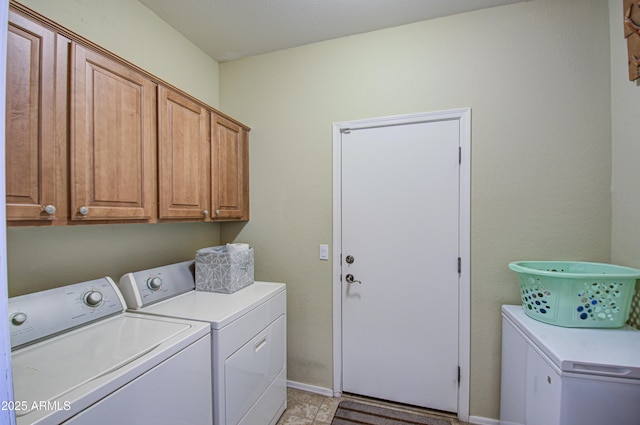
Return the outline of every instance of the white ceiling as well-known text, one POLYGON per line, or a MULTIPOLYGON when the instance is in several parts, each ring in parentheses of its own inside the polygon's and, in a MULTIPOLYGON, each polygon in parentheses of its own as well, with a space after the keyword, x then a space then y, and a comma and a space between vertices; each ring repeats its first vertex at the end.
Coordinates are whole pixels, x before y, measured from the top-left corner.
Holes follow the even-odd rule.
POLYGON ((317 42, 475 10, 525 1, 521 0, 138 0, 210 56, 220 62, 317 42))

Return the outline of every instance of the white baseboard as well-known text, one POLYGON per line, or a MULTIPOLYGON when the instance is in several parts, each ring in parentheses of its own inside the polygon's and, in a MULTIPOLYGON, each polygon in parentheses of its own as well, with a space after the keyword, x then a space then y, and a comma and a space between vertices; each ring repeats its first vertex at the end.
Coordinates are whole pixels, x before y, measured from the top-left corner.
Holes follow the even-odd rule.
POLYGON ((474 416, 470 416, 469 418, 469 422, 470 424, 479 425, 500 425, 500 421, 495 419, 491 419, 482 417, 474 416))
POLYGON ((288 387, 297 389, 305 391, 322 395, 328 397, 334 397, 334 393, 333 390, 327 388, 315 386, 311 385, 288 380, 287 385, 288 387))

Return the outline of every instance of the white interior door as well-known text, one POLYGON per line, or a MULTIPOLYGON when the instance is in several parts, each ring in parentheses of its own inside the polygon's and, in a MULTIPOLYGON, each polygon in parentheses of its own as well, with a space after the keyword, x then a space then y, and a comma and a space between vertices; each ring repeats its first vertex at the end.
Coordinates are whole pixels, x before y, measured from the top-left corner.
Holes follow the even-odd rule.
POLYGON ((458 405, 458 372, 459 210, 459 168, 460 124, 457 119, 344 130, 341 137, 342 324, 342 359, 343 391, 456 413, 458 405))

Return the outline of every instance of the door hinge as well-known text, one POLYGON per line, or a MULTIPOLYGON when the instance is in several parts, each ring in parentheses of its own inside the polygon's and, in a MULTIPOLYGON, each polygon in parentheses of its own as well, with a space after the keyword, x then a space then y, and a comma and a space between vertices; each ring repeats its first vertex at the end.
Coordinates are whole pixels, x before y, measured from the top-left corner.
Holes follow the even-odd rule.
POLYGON ((462 158, 462 149, 463 148, 459 147, 459 164, 461 164, 462 158))
POLYGON ((459 365, 458 367, 458 386, 460 386, 461 376, 461 369, 459 365))
POLYGON ((462 266, 462 262, 461 257, 458 257, 457 262, 457 270, 459 274, 461 274, 462 266))

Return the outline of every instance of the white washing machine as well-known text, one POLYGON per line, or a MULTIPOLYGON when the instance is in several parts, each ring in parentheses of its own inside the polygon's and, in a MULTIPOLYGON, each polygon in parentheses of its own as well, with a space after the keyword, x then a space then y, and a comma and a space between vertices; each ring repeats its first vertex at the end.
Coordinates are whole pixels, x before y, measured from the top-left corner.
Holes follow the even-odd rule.
POLYGON ((213 413, 214 425, 274 425, 286 408, 286 287, 283 283, 256 282, 232 294, 199 291, 195 290, 194 261, 187 261, 179 263, 127 274, 120 279, 118 285, 130 309, 136 312, 150 315, 203 321, 209 323, 212 335, 213 413))
POLYGON ((212 423, 210 375, 210 334, 207 326, 199 322, 176 319, 152 317, 125 312, 126 306, 113 281, 108 277, 8 299, 8 307, 12 349, 12 367, 15 399, 4 406, 15 412, 18 425, 35 424, 111 425, 116 424, 134 424, 199 425, 212 423))
POLYGON ((640 425, 640 331, 630 327, 615 329, 600 329, 566 328, 543 323, 526 316, 521 306, 506 306, 502 307, 502 365, 500 419, 502 425, 601 425, 605 424, 640 425))

